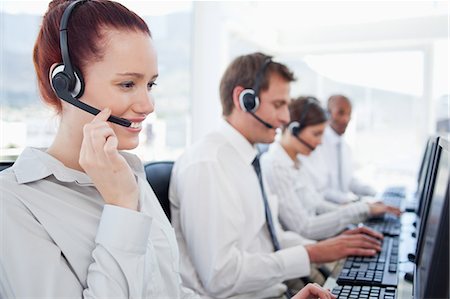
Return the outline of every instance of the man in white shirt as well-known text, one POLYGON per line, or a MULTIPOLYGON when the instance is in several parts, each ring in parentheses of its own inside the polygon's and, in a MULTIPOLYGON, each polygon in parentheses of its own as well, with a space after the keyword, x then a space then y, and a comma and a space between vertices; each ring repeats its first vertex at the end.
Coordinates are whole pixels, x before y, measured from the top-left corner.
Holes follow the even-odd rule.
POLYGON ((346 97, 342 95, 334 95, 329 98, 327 108, 329 113, 330 121, 324 132, 322 143, 309 157, 300 157, 317 190, 323 193, 326 200, 340 204, 358 200, 360 196, 373 196, 377 193, 372 187, 362 182, 355 177, 351 150, 344 138, 345 131, 351 118, 352 106, 350 100, 346 97))
POLYGON ((290 82, 295 78, 285 65, 272 61, 270 57, 259 52, 236 58, 225 71, 220 84, 220 91, 224 120, 219 129, 209 134, 186 150, 175 164, 172 175, 169 195, 171 203, 172 221, 176 233, 181 255, 181 273, 184 284, 203 295, 218 298, 270 298, 282 296, 286 289, 283 281, 310 275, 310 263, 334 261, 348 255, 372 255, 380 248, 377 239, 355 232, 317 243, 294 233, 283 231, 278 221, 277 198, 264 190, 255 143, 269 143, 274 140, 276 128, 289 123, 290 82))

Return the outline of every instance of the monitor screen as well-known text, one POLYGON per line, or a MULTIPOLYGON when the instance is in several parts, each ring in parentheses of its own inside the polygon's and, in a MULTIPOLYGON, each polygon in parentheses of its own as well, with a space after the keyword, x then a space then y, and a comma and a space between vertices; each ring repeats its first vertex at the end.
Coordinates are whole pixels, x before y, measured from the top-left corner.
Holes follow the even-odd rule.
POLYGON ((431 137, 427 142, 423 157, 421 163, 418 175, 417 188, 416 196, 420 198, 424 188, 426 175, 427 172, 432 150, 434 143, 436 143, 436 137, 431 137))
POLYGON ((424 173, 427 166, 428 158, 430 152, 432 140, 435 138, 431 137, 427 140, 426 144, 419 169, 417 180, 418 185, 420 185, 420 182, 422 178, 423 180, 424 173))
POLYGON ((417 263, 414 278, 414 298, 448 298, 449 292, 449 195, 450 173, 450 155, 448 141, 441 138, 439 141, 436 155, 437 163, 432 172, 432 178, 430 184, 427 217, 423 217, 421 242, 416 245, 420 249, 416 258, 417 263))
POLYGON ((427 166, 424 172, 422 185, 417 186, 420 188, 418 195, 419 203, 416 212, 418 216, 417 223, 417 230, 420 235, 420 225, 424 211, 428 208, 427 204, 430 199, 429 196, 430 183, 436 166, 436 162, 437 150, 440 137, 435 137, 430 140, 430 148, 428 156, 427 166))

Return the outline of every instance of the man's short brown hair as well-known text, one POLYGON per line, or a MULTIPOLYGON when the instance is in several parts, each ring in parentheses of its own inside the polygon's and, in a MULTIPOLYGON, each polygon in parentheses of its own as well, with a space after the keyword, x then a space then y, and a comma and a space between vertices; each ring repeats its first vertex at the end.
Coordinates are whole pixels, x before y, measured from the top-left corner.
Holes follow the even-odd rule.
MULTIPOLYGON (((259 52, 258 52, 253 54, 243 55, 235 58, 225 71, 220 83, 220 95, 222 107, 222 114, 226 116, 230 115, 233 110, 233 91, 236 86, 240 86, 246 88, 253 88, 258 73, 265 62, 272 57, 259 52)), ((285 65, 277 62, 271 61, 265 70, 260 83, 259 92, 267 90, 269 87, 269 78, 271 74, 276 73, 288 82, 296 81, 293 72, 285 65)))

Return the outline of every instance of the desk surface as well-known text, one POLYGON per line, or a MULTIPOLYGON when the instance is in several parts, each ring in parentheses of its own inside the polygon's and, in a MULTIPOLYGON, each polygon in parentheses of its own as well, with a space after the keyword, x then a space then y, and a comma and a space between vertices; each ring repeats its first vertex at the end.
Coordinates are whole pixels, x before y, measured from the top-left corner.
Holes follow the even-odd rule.
MULTIPOLYGON (((413 298, 413 285, 411 282, 404 280, 404 274, 414 270, 414 264, 408 261, 407 255, 414 252, 416 245, 416 239, 411 236, 411 233, 415 231, 415 229, 412 224, 416 217, 414 213, 403 213, 401 218, 402 226, 399 248, 399 282, 397 286, 397 299, 409 299, 413 298)), ((335 266, 330 277, 326 281, 324 285, 325 288, 333 289, 337 285, 336 280, 343 266, 345 259, 344 259, 339 262, 335 266)))

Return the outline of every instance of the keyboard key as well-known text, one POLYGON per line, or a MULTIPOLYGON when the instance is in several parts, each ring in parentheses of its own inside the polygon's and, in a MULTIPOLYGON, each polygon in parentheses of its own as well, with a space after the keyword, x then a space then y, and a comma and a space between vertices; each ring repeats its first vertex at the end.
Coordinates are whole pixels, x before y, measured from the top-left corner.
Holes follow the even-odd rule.
POLYGON ((372 298, 371 299, 379 298, 390 299, 396 299, 396 288, 394 287, 365 286, 357 286, 345 285, 343 286, 337 286, 333 288, 332 293, 339 299, 347 298, 350 299, 355 299, 359 298, 366 299, 372 298))

